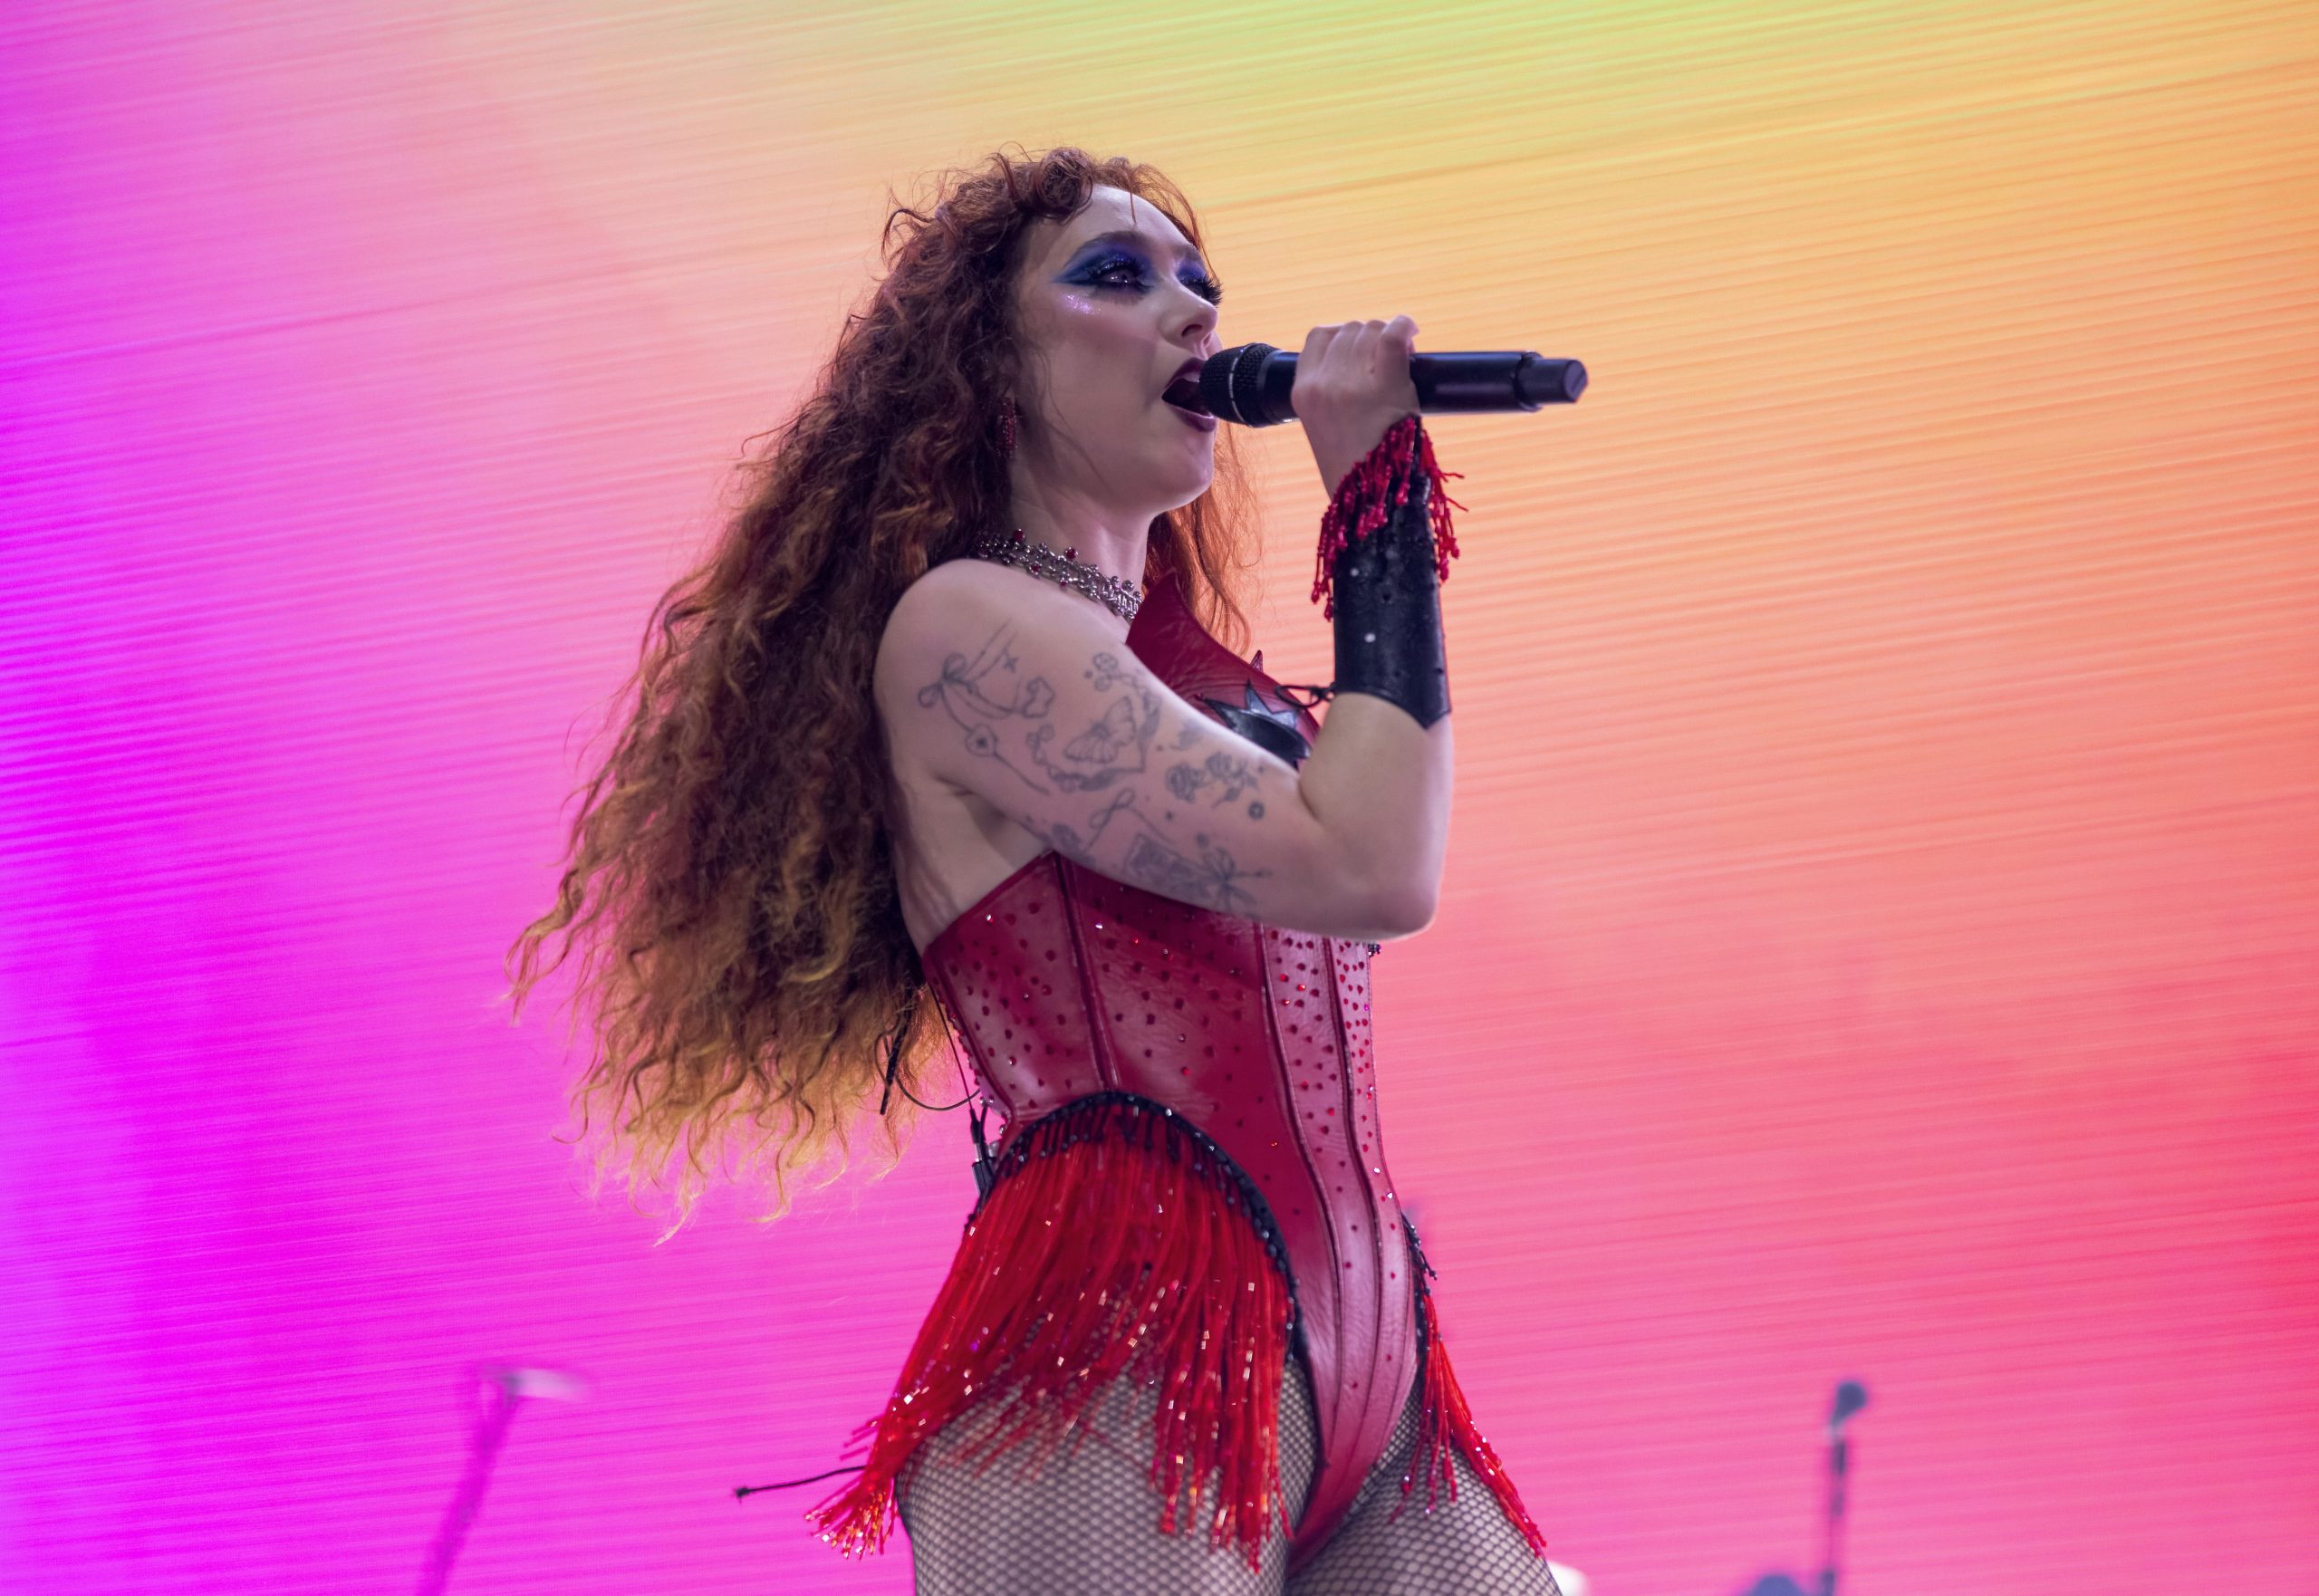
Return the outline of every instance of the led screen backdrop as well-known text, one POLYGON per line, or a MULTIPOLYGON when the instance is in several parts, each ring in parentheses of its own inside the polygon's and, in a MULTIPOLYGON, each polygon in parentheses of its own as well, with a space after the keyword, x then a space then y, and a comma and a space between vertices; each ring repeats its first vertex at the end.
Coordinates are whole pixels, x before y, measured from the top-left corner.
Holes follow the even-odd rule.
MULTIPOLYGON (((2244 2, 1120 6, 91 4, 0 18, 5 523, 0 588, 0 957, 8 1103, 0 1126, 0 1583, 43 1593, 411 1589, 462 1467, 476 1363, 567 1370, 588 1394, 520 1412, 452 1588, 467 1591, 902 1591, 907 1555, 846 1564, 803 1531, 812 1491, 734 1503, 730 1485, 823 1469, 890 1384, 973 1197, 963 1126, 938 1120, 890 1178, 843 1182, 768 1230, 724 1200, 670 1242, 616 1201, 591 1203, 556 1130, 567 1058, 555 1018, 506 1026, 497 957, 550 892, 563 801, 658 594, 716 524, 731 460, 796 401, 871 274, 888 190, 1005 143, 1074 143, 1160 163, 1204 209, 1231 343, 1407 311, 1432 349, 1526 347, 1585 360, 1595 383, 1574 409, 1437 423, 1466 548, 1444 592, 1461 763, 1442 913, 1377 963, 1384 1105, 1400 1184, 1419 1200, 1467 1387, 1554 1545, 1600 1596, 1705 1596, 1815 1564, 1822 1418, 1835 1380, 1859 1377, 1851 1592, 2319 1591, 2319 1086, 2314 1083, 2319 437, 2319 12, 2244 2)), ((1323 487, 1294 428, 1254 437, 1267 528, 1256 642, 1288 680, 1326 678, 1328 631, 1305 599, 1323 487)))

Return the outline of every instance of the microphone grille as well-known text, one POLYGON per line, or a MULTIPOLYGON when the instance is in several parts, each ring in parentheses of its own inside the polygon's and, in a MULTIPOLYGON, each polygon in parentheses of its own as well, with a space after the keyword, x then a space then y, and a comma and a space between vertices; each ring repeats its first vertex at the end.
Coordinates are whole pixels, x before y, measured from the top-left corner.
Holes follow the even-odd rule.
POLYGON ((1245 426, 1270 425, 1262 396, 1262 376, 1266 358, 1278 352, 1275 346, 1257 341, 1225 350, 1203 363, 1198 380, 1202 402, 1214 416, 1245 426))

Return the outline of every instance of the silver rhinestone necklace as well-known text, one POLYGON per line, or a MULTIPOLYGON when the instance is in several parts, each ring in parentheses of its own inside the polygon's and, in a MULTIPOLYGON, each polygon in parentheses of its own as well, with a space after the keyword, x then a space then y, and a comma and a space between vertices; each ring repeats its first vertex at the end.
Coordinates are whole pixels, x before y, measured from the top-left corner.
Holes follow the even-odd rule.
POLYGON ((1018 527, 1010 538, 986 534, 970 547, 974 556, 1015 566, 1041 578, 1051 580, 1098 601, 1131 623, 1142 601, 1140 585, 1112 575, 1075 558, 1075 547, 1058 553, 1044 545, 1029 543, 1018 527))

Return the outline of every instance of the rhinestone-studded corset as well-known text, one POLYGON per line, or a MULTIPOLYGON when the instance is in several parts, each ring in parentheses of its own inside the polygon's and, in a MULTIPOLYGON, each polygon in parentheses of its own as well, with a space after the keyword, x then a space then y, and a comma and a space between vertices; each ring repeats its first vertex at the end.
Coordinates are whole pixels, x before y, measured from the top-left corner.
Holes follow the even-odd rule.
MULTIPOLYGON (((1000 1154, 1042 1117, 1095 1093, 1127 1092, 1173 1110, 1212 1140, 1256 1191, 1285 1250, 1319 1418, 1322 1458, 1297 1539, 1327 1534, 1382 1450, 1417 1372, 1410 1259, 1381 1140, 1371 1045, 1369 945, 1298 932, 1177 901, 1105 877, 1052 852, 1038 856, 988 892, 927 946, 922 961, 986 1090, 1008 1118, 1000 1154)), ((1146 597, 1128 645, 1179 694, 1227 721, 1218 706, 1261 716, 1297 742, 1318 726, 1280 696, 1277 684, 1207 635, 1170 585, 1146 597)))

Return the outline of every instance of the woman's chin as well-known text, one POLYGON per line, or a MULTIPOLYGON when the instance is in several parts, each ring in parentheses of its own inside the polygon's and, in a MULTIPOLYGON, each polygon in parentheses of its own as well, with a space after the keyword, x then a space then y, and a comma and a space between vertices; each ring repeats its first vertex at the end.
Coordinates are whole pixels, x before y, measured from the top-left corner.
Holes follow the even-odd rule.
POLYGON ((1181 495, 1176 499, 1178 505, 1187 504, 1207 491, 1213 482, 1215 472, 1212 446, 1194 451, 1187 451, 1175 464, 1175 468, 1167 473, 1167 482, 1171 494, 1181 495))

